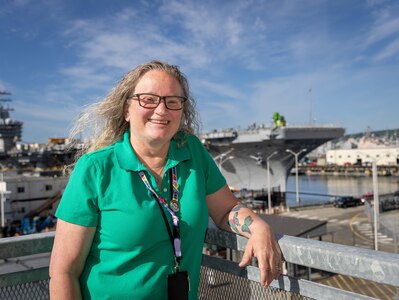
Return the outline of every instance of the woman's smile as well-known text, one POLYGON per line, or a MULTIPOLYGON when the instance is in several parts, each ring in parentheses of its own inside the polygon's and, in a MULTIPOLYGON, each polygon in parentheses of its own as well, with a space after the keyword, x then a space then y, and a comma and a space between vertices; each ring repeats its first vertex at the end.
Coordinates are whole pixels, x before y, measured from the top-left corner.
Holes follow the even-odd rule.
MULTIPOLYGON (((133 147, 137 147, 139 142, 141 145, 163 145, 167 147, 170 141, 179 129, 182 117, 182 110, 172 110, 167 108, 165 101, 160 101, 156 107, 152 108, 147 108, 140 105, 139 101, 131 101, 129 105, 126 117, 130 124, 131 138, 133 147)), ((149 71, 138 82, 134 91, 135 94, 145 94, 156 95, 160 97, 169 96, 183 96, 182 88, 176 78, 163 71, 149 71)))
POLYGON ((154 124, 165 125, 169 124, 171 122, 167 120, 157 119, 149 118, 151 119, 148 119, 149 122, 154 124))

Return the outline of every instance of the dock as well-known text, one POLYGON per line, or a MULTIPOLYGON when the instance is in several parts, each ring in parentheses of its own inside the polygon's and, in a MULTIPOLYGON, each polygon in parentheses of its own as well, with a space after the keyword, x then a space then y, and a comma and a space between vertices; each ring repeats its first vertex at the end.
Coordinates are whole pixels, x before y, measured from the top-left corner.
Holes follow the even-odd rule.
MULTIPOLYGON (((372 176, 372 165, 333 165, 303 165, 298 167, 298 171, 300 174, 317 175, 343 175, 366 176, 372 176)), ((399 176, 399 169, 398 165, 392 165, 390 166, 377 166, 378 176, 399 176)))

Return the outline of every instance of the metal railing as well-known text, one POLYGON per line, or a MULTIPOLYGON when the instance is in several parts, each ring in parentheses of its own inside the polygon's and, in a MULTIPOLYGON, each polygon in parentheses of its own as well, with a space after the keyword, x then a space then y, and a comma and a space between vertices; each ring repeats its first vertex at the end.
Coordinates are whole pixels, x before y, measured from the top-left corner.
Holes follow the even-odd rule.
MULTIPOLYGON (((375 298, 329 286, 302 278, 285 275, 274 281, 268 289, 261 288, 259 282, 259 269, 255 266, 240 268, 237 262, 214 256, 204 255, 202 264, 199 299, 332 299, 377 299, 375 298)), ((289 236, 280 236, 279 241, 285 260, 291 265, 298 265, 321 270, 337 274, 346 275, 372 281, 378 284, 384 284, 399 288, 399 255, 354 247, 289 236)), ((4 272, 0 265, 0 299, 48 299, 48 264, 34 268, 26 268, 20 271, 4 272)), ((37 255, 51 252, 55 232, 23 236, 0 239, 0 260, 3 260, 3 264, 10 260, 28 255, 37 255)), ((209 229, 206 238, 206 243, 229 249, 243 251, 247 242, 246 238, 230 233, 214 229, 209 229)))

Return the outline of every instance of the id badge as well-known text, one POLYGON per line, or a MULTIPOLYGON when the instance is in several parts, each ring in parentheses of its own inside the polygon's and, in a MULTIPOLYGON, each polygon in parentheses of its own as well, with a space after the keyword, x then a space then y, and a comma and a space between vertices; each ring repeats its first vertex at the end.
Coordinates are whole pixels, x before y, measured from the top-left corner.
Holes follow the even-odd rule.
POLYGON ((171 300, 188 300, 188 294, 190 289, 188 272, 186 271, 181 271, 171 274, 168 275, 168 299, 171 300))

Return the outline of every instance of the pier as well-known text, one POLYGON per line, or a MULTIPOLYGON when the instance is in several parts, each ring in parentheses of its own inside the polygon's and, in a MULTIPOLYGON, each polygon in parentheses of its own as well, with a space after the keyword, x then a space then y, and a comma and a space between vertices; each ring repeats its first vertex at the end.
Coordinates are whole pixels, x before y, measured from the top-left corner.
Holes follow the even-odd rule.
MULTIPOLYGON (((366 176, 372 176, 372 168, 371 164, 366 166, 367 165, 333 165, 303 165, 298 167, 298 171, 300 174, 319 175, 343 175, 366 176)), ((377 166, 378 176, 399 176, 399 169, 398 165, 392 165, 390 166, 377 166)))

